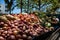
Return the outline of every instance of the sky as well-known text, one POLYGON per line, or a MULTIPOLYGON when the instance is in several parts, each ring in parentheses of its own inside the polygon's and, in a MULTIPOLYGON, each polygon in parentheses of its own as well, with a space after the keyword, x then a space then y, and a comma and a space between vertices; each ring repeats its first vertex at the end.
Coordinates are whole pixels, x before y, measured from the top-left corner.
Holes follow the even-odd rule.
MULTIPOLYGON (((11 12, 14 13, 20 13, 20 9, 17 9, 17 7, 11 12)), ((0 0, 0 4, 4 4, 3 5, 5 4, 4 1, 4 0, 0 0)))
POLYGON ((0 4, 4 4, 4 0, 0 0, 0 4))

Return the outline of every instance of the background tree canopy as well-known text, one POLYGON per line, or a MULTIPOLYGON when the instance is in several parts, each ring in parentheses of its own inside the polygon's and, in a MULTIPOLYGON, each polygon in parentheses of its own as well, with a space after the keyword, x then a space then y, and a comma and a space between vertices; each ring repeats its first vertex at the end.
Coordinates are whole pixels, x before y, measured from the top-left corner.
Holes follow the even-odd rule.
POLYGON ((60 0, 4 0, 7 5, 8 11, 12 12, 10 11, 16 7, 21 9, 19 10, 22 12, 28 12, 32 11, 37 10, 44 12, 45 11, 47 13, 56 13, 57 10, 57 13, 59 8, 60 8, 60 0), (15 3, 15 4, 14 5, 14 3, 15 3), (12 7, 13 7, 13 8, 12 9, 12 7))

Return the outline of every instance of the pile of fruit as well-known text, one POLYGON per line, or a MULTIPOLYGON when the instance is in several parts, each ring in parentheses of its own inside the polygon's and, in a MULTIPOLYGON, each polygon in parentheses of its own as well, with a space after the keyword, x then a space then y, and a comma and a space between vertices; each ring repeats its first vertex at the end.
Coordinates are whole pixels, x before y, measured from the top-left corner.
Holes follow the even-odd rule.
POLYGON ((10 14, 6 15, 0 16, 0 40, 32 40, 33 37, 36 36, 42 35, 44 33, 49 31, 49 30, 41 26, 41 25, 37 16, 33 14, 13 14, 11 15, 10 14))

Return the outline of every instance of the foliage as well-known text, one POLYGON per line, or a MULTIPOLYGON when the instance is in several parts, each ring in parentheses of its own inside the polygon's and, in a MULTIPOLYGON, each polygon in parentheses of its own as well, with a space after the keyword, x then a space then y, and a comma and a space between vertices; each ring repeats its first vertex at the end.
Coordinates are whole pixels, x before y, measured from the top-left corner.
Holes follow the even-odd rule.
POLYGON ((11 10, 13 10, 13 8, 12 8, 14 4, 14 1, 16 0, 4 0, 5 3, 7 8, 11 15, 11 10))
MULTIPOLYGON (((29 12, 34 10, 38 10, 43 12, 43 10, 45 10, 45 9, 42 10, 41 9, 46 6, 46 10, 47 15, 48 13, 52 13, 53 14, 54 13, 55 14, 57 9, 60 8, 60 0, 15 0, 17 5, 14 7, 18 6, 17 7, 21 9, 21 12, 29 12)), ((5 0, 5 3, 8 4, 8 7, 10 10, 14 2, 14 0, 10 0, 9 2, 9 0, 5 0)), ((13 7, 13 9, 14 9, 14 8, 13 7)))
MULTIPOLYGON (((39 7, 40 3, 39 5, 37 0, 37 2, 34 0, 22 0, 22 9, 25 9, 22 11, 27 11, 28 12, 34 10, 34 8, 38 10, 39 10, 40 6, 39 7)), ((16 0, 17 4, 18 3, 20 4, 16 7, 21 8, 21 0, 16 0)))

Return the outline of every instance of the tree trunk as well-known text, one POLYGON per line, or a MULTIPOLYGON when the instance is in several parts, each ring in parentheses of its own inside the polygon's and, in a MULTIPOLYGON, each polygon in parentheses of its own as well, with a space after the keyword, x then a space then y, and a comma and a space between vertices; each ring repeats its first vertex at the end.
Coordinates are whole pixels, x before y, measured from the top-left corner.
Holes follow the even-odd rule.
POLYGON ((39 9, 40 11, 40 7, 41 3, 40 5, 40 0, 39 1, 39 9))
POLYGON ((21 14, 22 12, 22 0, 21 1, 21 14))
POLYGON ((9 14, 11 14, 11 9, 10 7, 9 14))
POLYGON ((29 12, 29 0, 28 1, 28 5, 27 12, 29 12))
POLYGON ((9 12, 11 15, 11 10, 9 12))

